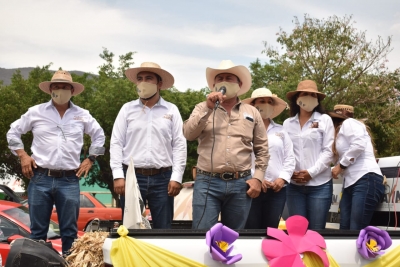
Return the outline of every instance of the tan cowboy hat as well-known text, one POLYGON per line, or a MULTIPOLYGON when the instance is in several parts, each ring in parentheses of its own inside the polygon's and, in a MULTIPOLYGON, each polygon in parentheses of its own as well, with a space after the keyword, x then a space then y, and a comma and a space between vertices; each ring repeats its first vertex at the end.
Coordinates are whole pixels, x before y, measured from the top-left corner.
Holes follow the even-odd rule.
POLYGON ((334 110, 333 112, 331 111, 327 113, 333 118, 340 118, 342 119, 353 118, 354 112, 354 106, 339 104, 334 106, 334 110))
POLYGON ((50 85, 54 83, 66 83, 72 85, 74 90, 72 96, 76 96, 84 91, 84 87, 82 84, 75 82, 72 81, 72 77, 70 73, 67 71, 61 70, 57 70, 54 74, 51 80, 52 81, 47 81, 39 83, 39 88, 43 91, 49 94, 51 94, 50 89, 50 85))
POLYGON ((298 85, 296 91, 291 91, 286 94, 287 99, 290 100, 291 100, 293 96, 300 92, 307 92, 316 93, 320 102, 321 101, 325 98, 326 95, 318 91, 317 86, 315 82, 311 80, 303 80, 305 81, 301 81, 298 85))
POLYGON ((250 89, 252 81, 251 75, 247 67, 240 65, 234 65, 234 63, 230 60, 222 60, 219 66, 215 69, 208 67, 207 66, 206 73, 206 77, 208 85, 211 91, 215 91, 214 90, 213 86, 215 78, 218 74, 225 73, 229 73, 233 74, 239 78, 242 83, 242 87, 240 89, 237 94, 238 96, 243 94, 245 93, 250 89))
POLYGON ((249 98, 242 100, 242 103, 250 104, 257 98, 265 97, 269 97, 273 99, 274 101, 274 112, 271 117, 271 119, 275 118, 277 116, 284 110, 288 107, 287 103, 276 95, 277 94, 272 94, 272 93, 269 89, 265 88, 258 88, 252 92, 251 98, 249 98))
POLYGON ((138 83, 137 78, 137 74, 144 71, 155 73, 161 77, 162 83, 161 90, 164 90, 172 87, 174 83, 174 77, 167 71, 161 68, 157 63, 149 62, 143 62, 140 67, 132 68, 125 70, 125 74, 129 80, 136 84, 138 83))

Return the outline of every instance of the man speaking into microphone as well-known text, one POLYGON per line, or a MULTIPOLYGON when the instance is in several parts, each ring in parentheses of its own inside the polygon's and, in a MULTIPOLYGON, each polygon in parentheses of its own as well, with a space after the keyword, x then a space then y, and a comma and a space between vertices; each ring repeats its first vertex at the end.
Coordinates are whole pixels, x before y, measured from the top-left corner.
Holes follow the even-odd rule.
POLYGON ((238 97, 248 91, 251 86, 251 76, 249 70, 244 66, 235 66, 231 60, 223 60, 217 69, 206 68, 206 78, 211 92, 205 102, 197 104, 189 119, 184 122, 183 128, 184 136, 190 141, 197 139, 198 143, 197 151, 199 155, 196 170, 196 180, 193 193, 193 229, 210 229, 218 220, 219 215, 221 212, 221 222, 228 227, 234 229, 240 229, 244 228, 250 208, 252 199, 260 194, 262 181, 269 160, 267 136, 260 113, 252 106, 241 102, 238 97), (252 163, 251 154, 254 150, 255 157, 255 171, 252 176, 251 172, 252 163))

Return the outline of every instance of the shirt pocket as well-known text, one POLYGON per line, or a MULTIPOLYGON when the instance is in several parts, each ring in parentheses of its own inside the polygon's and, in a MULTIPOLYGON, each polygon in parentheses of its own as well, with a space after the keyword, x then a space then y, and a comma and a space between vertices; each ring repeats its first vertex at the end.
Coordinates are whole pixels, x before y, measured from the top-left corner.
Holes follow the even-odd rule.
POLYGON ((237 123, 240 123, 242 126, 241 131, 243 136, 242 137, 242 141, 245 141, 245 143, 248 143, 253 141, 253 135, 255 124, 254 119, 251 121, 247 119, 243 118, 243 119, 238 121, 237 123))
POLYGON ((84 130, 84 126, 82 122, 72 122, 66 127, 67 129, 67 131, 66 131, 69 136, 76 136, 83 135, 84 130))

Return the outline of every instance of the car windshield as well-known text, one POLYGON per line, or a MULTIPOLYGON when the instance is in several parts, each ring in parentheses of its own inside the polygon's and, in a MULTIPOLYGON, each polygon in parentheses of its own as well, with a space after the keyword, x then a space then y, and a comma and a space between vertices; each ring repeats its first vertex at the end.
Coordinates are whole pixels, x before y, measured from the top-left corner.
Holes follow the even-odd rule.
MULTIPOLYGON (((9 210, 4 210, 3 212, 16 221, 18 221, 25 225, 25 226, 30 227, 31 222, 30 219, 29 212, 28 208, 24 206, 20 206, 20 207, 8 209, 9 210)), ((49 229, 47 235, 49 239, 60 237, 60 233, 59 226, 58 224, 52 221, 50 221, 49 225, 49 229)))

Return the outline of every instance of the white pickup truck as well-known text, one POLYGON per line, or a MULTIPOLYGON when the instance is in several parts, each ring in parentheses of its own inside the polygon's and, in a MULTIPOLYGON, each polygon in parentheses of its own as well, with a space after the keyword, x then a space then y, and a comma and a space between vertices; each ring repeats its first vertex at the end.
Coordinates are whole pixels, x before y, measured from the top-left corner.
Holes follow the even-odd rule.
MULTIPOLYGON (((168 230, 130 230, 129 236, 136 238, 191 259, 207 266, 223 266, 224 264, 215 261, 210 257, 208 248, 205 241, 205 237, 206 231, 201 230, 181 229, 172 229, 168 230)), ((392 245, 387 252, 400 245, 400 231, 392 227, 386 228, 382 226, 390 225, 394 227, 395 219, 395 213, 400 216, 400 187, 397 183, 400 164, 400 156, 395 157, 380 158, 378 163, 387 179, 388 185, 385 199, 379 207, 376 215, 374 221, 380 222, 372 225, 381 225, 381 228, 387 229, 393 241, 392 245)), ((357 251, 355 239, 356 241, 359 231, 346 231, 335 229, 328 229, 318 232, 325 238, 327 249, 332 256, 341 267, 360 266, 364 266, 370 262, 361 257, 357 251)), ((261 250, 261 245, 262 239, 267 238, 265 230, 239 230, 239 238, 235 241, 234 245, 237 251, 242 254, 242 261, 236 262, 234 266, 267 266, 268 262, 261 250)), ((192 187, 188 186, 181 191, 180 197, 176 199, 175 204, 177 211, 175 215, 175 219, 182 220, 191 220, 191 193, 192 187)), ((105 267, 113 266, 111 261, 110 254, 112 243, 120 236, 113 230, 103 244, 103 250, 105 267)), ((335 184, 331 212, 337 212, 338 198, 341 188, 341 184, 335 184)))

